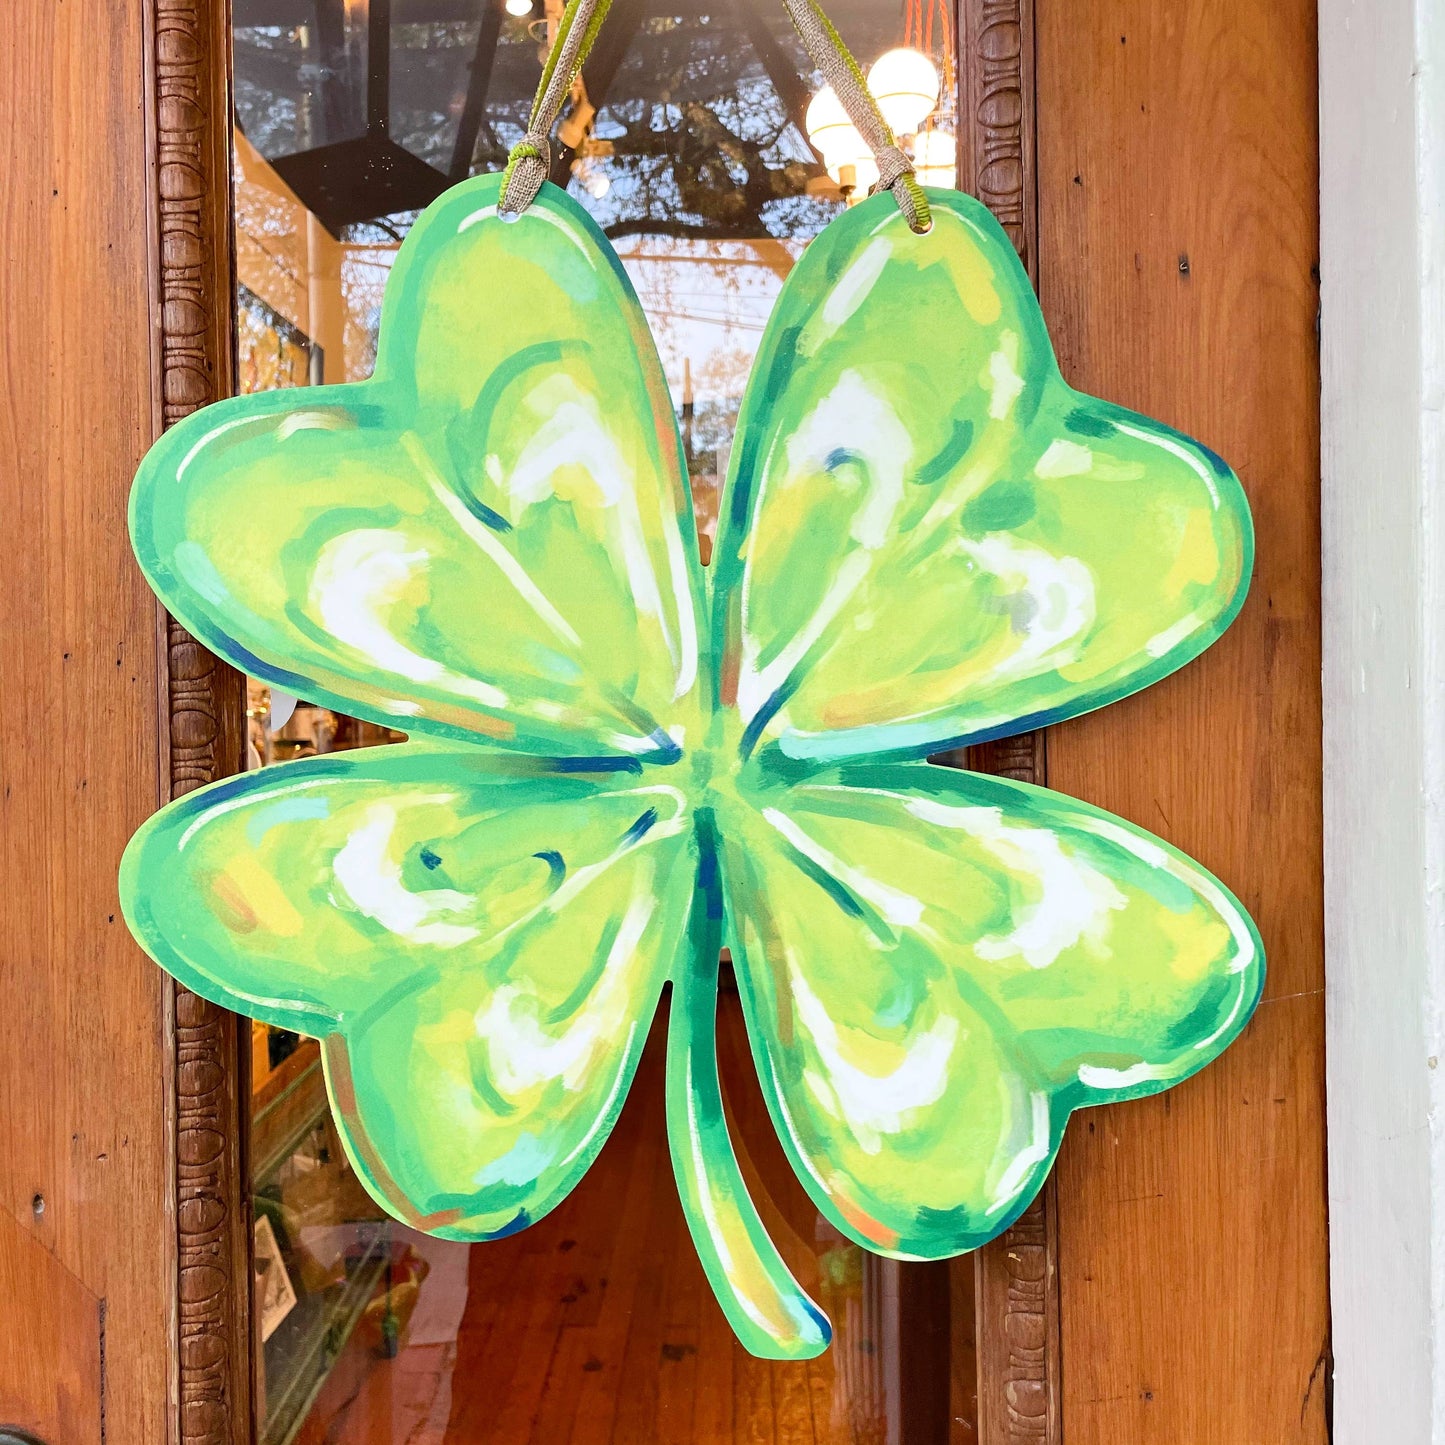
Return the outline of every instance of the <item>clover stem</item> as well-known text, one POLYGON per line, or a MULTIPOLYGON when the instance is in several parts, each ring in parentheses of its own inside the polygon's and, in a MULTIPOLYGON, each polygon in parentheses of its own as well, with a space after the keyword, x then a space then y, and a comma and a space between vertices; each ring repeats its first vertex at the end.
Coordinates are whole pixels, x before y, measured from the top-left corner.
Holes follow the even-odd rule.
POLYGON ((716 1038, 718 973, 722 934, 722 902, 711 810, 702 809, 698 818, 699 871, 696 900, 689 926, 690 958, 673 982, 668 1044, 667 1083, 668 1134, 674 1172, 691 1235, 716 1297, 740 1341, 756 1357, 784 1360, 813 1359, 826 1349, 833 1335, 827 1317, 798 1285, 770 1239, 747 1190, 728 1131, 719 1081, 716 1038))

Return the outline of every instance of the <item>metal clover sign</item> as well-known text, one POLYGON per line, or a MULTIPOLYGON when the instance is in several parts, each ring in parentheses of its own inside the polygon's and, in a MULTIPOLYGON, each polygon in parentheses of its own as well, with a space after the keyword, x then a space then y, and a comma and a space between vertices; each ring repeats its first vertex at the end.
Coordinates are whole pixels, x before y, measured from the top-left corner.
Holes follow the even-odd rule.
POLYGON ((969 197, 932 191, 933 229, 917 235, 886 194, 837 219, 799 262, 772 316, 741 413, 713 571, 700 568, 676 419, 643 313, 608 243, 580 208, 551 186, 514 222, 498 215, 499 176, 459 185, 424 214, 401 250, 387 293, 375 378, 359 384, 247 397, 206 409, 163 437, 144 462, 131 499, 134 546, 152 586, 185 626, 234 665, 289 692, 410 733, 407 745, 294 763, 237 778, 173 802, 136 835, 122 865, 124 912, 142 946, 191 989, 234 1010, 321 1038, 335 1114, 356 1169, 381 1204, 413 1227, 466 1241, 502 1237, 545 1215, 579 1181, 617 1118, 665 984, 671 983, 667 1113, 678 1188, 708 1276, 738 1336, 757 1355, 802 1359, 827 1347, 829 1323, 789 1275, 747 1195, 723 1117, 713 1036, 720 949, 730 947, 763 1091, 793 1168, 822 1213, 861 1246, 901 1258, 939 1258, 977 1247, 1006 1228, 1040 1188, 1073 1108, 1161 1091, 1214 1059, 1246 1024, 1263 985, 1263 951, 1249 918, 1220 884, 1178 852, 1129 824, 1045 790, 928 765, 927 754, 1077 715, 1147 686, 1203 652, 1238 611, 1251 567, 1251 523, 1238 481, 1216 456, 1163 426, 1073 391, 1062 380, 1026 277, 999 226, 969 197))

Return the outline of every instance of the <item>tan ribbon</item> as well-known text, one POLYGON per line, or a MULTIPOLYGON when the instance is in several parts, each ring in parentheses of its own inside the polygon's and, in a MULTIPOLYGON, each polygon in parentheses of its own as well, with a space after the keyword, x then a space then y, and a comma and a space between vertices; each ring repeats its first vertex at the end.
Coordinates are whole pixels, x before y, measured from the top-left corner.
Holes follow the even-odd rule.
MULTIPOLYGON (((877 189, 891 191, 913 230, 924 233, 932 226, 929 203, 915 176, 913 163, 901 149, 868 88, 865 75, 817 0, 782 0, 811 59, 830 84, 877 162, 880 177, 877 189)), ((612 0, 569 0, 535 97, 526 133, 509 154, 499 209, 506 214, 520 214, 534 201, 551 170, 551 131, 609 12, 612 0)))

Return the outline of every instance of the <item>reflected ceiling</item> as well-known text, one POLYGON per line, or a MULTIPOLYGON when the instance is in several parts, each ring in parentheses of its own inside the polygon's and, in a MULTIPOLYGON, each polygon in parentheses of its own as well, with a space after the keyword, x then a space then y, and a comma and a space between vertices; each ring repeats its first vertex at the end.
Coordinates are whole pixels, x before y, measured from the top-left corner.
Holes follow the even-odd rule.
MULTIPOLYGON (((532 17, 510 17, 498 0, 233 0, 236 115, 239 127, 332 233, 417 212, 457 179, 500 167, 524 128, 543 55, 537 36, 543 0, 532 17)), ((583 73, 588 105, 561 133, 579 147, 556 146, 552 180, 570 186, 612 236, 646 233, 717 239, 807 235, 816 232, 837 209, 822 167, 801 129, 806 103, 820 82, 786 19, 781 0, 618 0, 583 73), (581 133, 590 106, 596 122, 581 133)), ((831 0, 829 11, 864 65, 902 39, 902 5, 894 0, 831 0)))

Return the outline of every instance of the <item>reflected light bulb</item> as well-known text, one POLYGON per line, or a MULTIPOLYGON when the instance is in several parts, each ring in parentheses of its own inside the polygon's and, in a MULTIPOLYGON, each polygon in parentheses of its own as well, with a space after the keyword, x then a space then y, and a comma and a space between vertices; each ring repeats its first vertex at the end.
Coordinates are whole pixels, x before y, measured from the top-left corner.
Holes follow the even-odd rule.
POLYGON ((886 121, 897 135, 911 134, 919 130, 938 105, 941 87, 938 71, 930 59, 920 51, 909 48, 897 48, 882 55, 869 71, 868 84, 886 121))
POLYGON ((813 99, 808 108, 805 119, 805 126, 809 140, 823 156, 826 163, 832 170, 835 157, 847 161, 852 161, 861 145, 861 139, 834 89, 830 86, 820 91, 813 99))
POLYGON ((918 135, 913 146, 916 179, 923 185, 953 188, 957 185, 957 144, 955 138, 946 132, 929 130, 918 135))
POLYGON ((603 167, 594 158, 584 155, 575 160, 571 165, 572 174, 584 191, 594 199, 600 200, 608 194, 611 188, 611 180, 603 167))
POLYGON ((533 0, 505 0, 505 8, 508 14, 517 17, 529 15, 533 9, 533 0))

